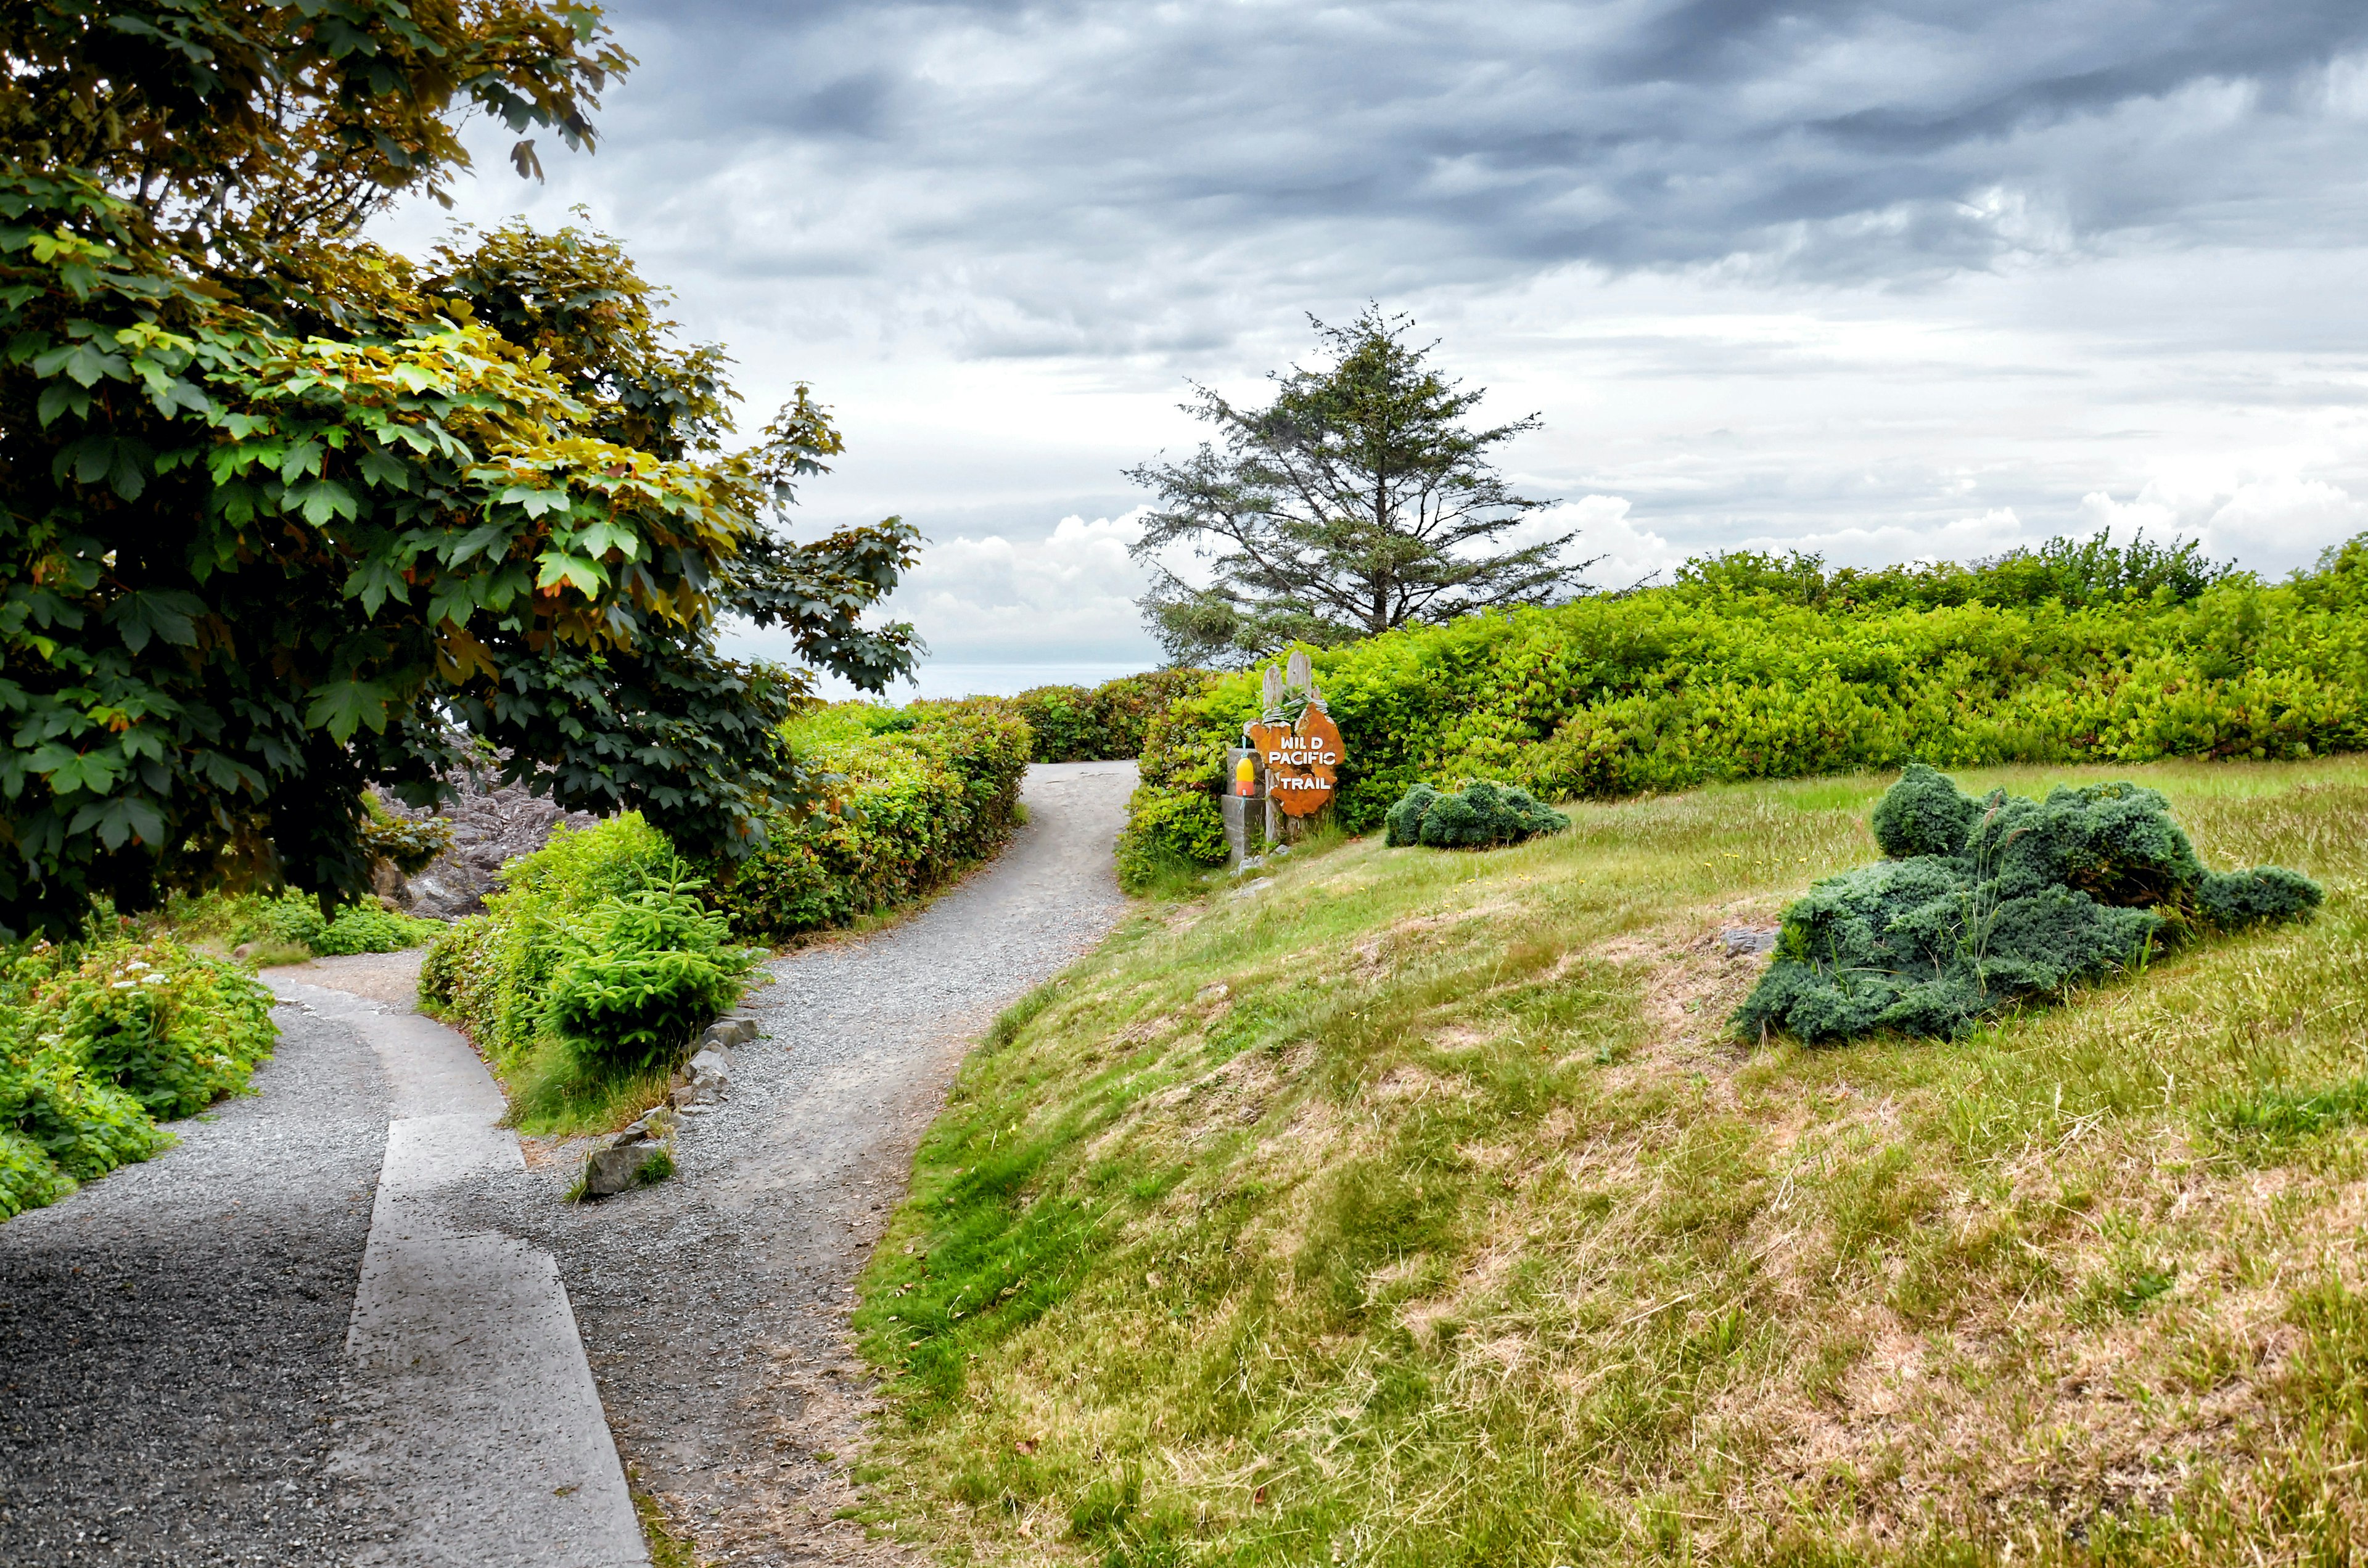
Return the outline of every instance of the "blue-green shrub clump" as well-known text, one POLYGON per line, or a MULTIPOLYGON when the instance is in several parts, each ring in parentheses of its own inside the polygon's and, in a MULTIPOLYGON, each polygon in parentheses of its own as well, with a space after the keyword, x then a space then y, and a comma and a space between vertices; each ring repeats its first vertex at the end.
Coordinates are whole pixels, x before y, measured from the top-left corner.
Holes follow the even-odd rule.
POLYGON ((1745 1033, 1783 1028, 1811 1041, 1840 1040, 1881 1029, 1946 1037, 2021 997, 2048 995, 2142 961, 2158 943, 2207 928, 2233 929, 2301 916, 2321 902, 2321 889, 2305 876, 2274 866, 2229 874, 2207 872, 2158 792, 2124 782, 2055 790, 2044 801, 1998 793, 1975 801, 1933 767, 1912 763, 1873 812, 1871 824, 1887 859, 1820 882, 1785 911, 1774 961, 1734 1020, 1745 1033))
POLYGON ((1489 847, 1518 843, 1541 834, 1562 831, 1571 825, 1567 816, 1540 802, 1526 791, 1484 780, 1474 782, 1461 792, 1442 792, 1423 782, 1414 786, 1385 813, 1386 843, 1392 846, 1421 845, 1437 847, 1489 847))
POLYGON ((144 1159, 173 1141, 157 1121, 186 1117, 241 1089, 275 1039, 269 992, 240 967, 165 940, 136 942, 115 937, 73 949, 40 944, 15 949, 0 966, 0 1220, 51 1201, 124 1164, 144 1159))

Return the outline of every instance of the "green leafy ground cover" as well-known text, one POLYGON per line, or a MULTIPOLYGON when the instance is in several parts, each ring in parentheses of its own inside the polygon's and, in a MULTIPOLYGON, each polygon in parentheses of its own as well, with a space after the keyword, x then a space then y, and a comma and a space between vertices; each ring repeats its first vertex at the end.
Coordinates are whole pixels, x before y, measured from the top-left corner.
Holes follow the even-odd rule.
POLYGON ((2126 777, 2162 792, 2208 864, 2294 866, 2326 886, 2313 920, 2199 940, 2055 1007, 2009 1009, 1948 1041, 1880 1036, 1837 1048, 1738 1039, 1726 1022, 1761 971, 1717 940, 1722 927, 1770 924, 1814 881, 1878 859, 1866 819, 1887 778, 1759 782, 1572 809, 1573 829, 1508 849, 1449 856, 1362 839, 1278 867, 1264 894, 1146 907, 1095 956, 1008 1014, 966 1065, 864 1282, 858 1324, 890 1402, 865 1477, 876 1522, 954 1561, 1011 1564, 2186 1563, 2355 1562, 2368 1509, 2368 1292, 2357 1197, 2368 1174, 2368 764, 2340 760, 1966 770, 1965 788, 2027 795, 2126 777))
MULTIPOLYGON (((1896 767, 1915 757, 1949 768, 2014 763, 2143 762, 2168 756, 2298 758, 2368 746, 2368 541, 2354 540, 2311 573, 2275 586, 2212 570, 2186 551, 2065 542, 1983 565, 1827 573, 1812 561, 1741 556, 1698 563, 1669 587, 1400 631, 1314 655, 1317 676, 1347 744, 1337 812, 1349 832, 1368 832, 1416 781, 1506 780, 1544 798, 1615 798, 1727 781, 1896 767)), ((1215 866, 1225 857, 1214 793, 1227 747, 1259 707, 1257 678, 1244 672, 1175 703, 1152 723, 1142 752, 1143 780, 1121 853, 1122 874, 1137 884, 1175 862, 1215 866)))
POLYGON ((51 1202, 125 1163, 143 1160, 173 1142, 160 1123, 192 1116, 225 1095, 239 1093, 275 1040, 269 993, 243 968, 164 938, 141 940, 127 933, 111 933, 73 947, 18 945, 0 956, 0 1220, 51 1202))
POLYGON ((443 923, 403 915, 372 902, 350 903, 325 918, 313 897, 290 890, 278 894, 219 892, 169 898, 162 911, 142 923, 144 928, 168 934, 184 942, 203 943, 222 949, 246 948, 248 960, 258 967, 317 957, 398 951, 430 943, 444 931, 443 923))

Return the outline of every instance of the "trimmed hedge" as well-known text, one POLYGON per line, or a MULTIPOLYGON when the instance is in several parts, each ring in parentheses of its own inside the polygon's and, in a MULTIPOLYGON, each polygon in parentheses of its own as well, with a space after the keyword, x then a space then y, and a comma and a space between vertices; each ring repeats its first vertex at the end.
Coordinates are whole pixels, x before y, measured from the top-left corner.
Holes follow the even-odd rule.
POLYGON ((276 1039, 269 992, 242 968, 165 939, 135 941, 115 937, 75 950, 38 944, 15 949, 0 966, 0 1221, 51 1201, 121 1165, 145 1159, 173 1141, 156 1122, 192 1115, 226 1095, 241 1092, 276 1039))
POLYGON ((1054 685, 1029 688, 1009 700, 1032 733, 1031 761, 1064 762, 1135 758, 1140 756, 1149 722, 1177 699, 1201 692, 1212 678, 1205 671, 1164 669, 1114 679, 1094 687, 1054 685))
POLYGON ((1874 808, 1870 824, 1886 859, 1819 882, 1785 911, 1773 962, 1734 1018, 1741 1032, 1782 1028, 1811 1041, 1839 1040, 1882 1029, 1948 1037, 2025 996, 2048 997, 2142 962, 2157 947, 2199 932, 2300 918, 2320 904, 2324 893, 2309 878, 2277 866, 2231 873, 2206 872, 2160 793, 2127 782, 2055 789, 2042 801, 1997 791, 1976 801, 1930 767, 1912 763, 1874 808))
MULTIPOLYGON (((1810 563, 1704 562, 1675 586, 1406 630, 1312 655, 1332 715, 1347 742, 1336 815, 1348 832, 1366 832, 1417 780, 1507 779, 1544 799, 1619 796, 1730 780, 1896 767, 1918 756, 1951 767, 2009 762, 2135 762, 2169 756, 2295 757, 2368 745, 2368 535, 2282 585, 2108 558, 2083 565, 2080 546, 1984 568, 1826 574, 1810 563)), ((1216 796, 1225 749, 1260 706, 1257 675, 1245 671, 1176 701, 1150 724, 1121 861, 1123 874, 1175 857, 1212 866, 1224 858, 1216 796)))
POLYGON ((900 710, 859 701, 834 705, 793 721, 785 728, 792 745, 810 764, 837 776, 836 809, 800 820, 780 816, 767 822, 769 846, 740 865, 734 880, 712 895, 744 938, 777 942, 807 931, 841 925, 921 897, 996 850, 1013 828, 1020 783, 1032 751, 1030 725, 1006 701, 916 701, 900 710))

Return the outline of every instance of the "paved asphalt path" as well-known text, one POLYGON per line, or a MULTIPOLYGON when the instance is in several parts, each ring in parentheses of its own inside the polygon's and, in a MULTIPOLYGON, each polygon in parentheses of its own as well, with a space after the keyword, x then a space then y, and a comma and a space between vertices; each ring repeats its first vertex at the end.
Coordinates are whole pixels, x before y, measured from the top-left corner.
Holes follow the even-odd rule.
POLYGON ((253 1080, 258 1092, 174 1126, 179 1146, 89 1186, 60 1203, 0 1224, 0 1562, 19 1568, 53 1564, 322 1564, 348 1562, 391 1528, 372 1498, 335 1476, 330 1460, 347 1434, 353 1392, 343 1350, 384 1145, 387 1100, 372 1052, 343 1027, 282 1010, 279 1047, 253 1080))
MULTIPOLYGON (((777 982, 751 998, 766 1036, 740 1051, 732 1099, 685 1129, 676 1179, 613 1200, 572 1208, 556 1201, 573 1171, 566 1157, 447 1193, 448 1223, 555 1257, 619 1450, 676 1525, 711 1559, 754 1565, 884 1561, 891 1553, 832 1516, 853 1499, 844 1459, 860 1442, 867 1396, 845 1340, 852 1282, 907 1177, 911 1153, 968 1046, 999 1009, 1092 947, 1122 913, 1110 852, 1136 773, 1132 762, 1031 767, 1023 795, 1032 817, 1003 856, 916 916, 865 939, 831 942, 772 963, 777 982)), ((0 1227, 0 1564, 402 1563, 420 1527, 417 1497, 356 1457, 381 1441, 389 1401, 346 1348, 395 1098, 358 1023, 322 1012, 281 1008, 281 1047, 245 1097, 177 1127, 181 1146, 0 1227)), ((402 980, 359 960, 300 976, 400 1006, 402 980)))

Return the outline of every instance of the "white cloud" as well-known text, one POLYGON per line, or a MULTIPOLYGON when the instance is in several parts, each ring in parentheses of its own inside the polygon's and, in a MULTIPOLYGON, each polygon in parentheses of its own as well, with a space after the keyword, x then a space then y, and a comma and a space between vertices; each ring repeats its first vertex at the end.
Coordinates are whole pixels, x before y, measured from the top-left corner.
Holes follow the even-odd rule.
MULTIPOLYGON (((885 618, 910 620, 931 649, 931 658, 950 662, 1056 663, 1079 660, 1159 661, 1156 647, 1145 632, 1134 600, 1145 590, 1145 574, 1127 552, 1140 534, 1140 509, 1113 517, 1064 517, 1047 536, 1032 540, 1005 532, 962 534, 928 543, 885 607, 885 618)), ((730 639, 733 650, 745 655, 781 657, 780 639, 746 630, 730 639)))
MULTIPOLYGON (((2357 134, 2368 108, 2368 10, 2343 0, 2005 0, 1987 7, 1652 1, 1609 6, 1177 6, 1126 0, 756 6, 742 0, 620 0, 611 12, 643 64, 609 95, 597 158, 548 155, 548 187, 501 175, 507 134, 487 133, 461 213, 481 223, 524 210, 549 226, 583 200, 680 300, 690 334, 724 342, 742 365, 752 426, 802 378, 838 411, 850 450, 803 498, 818 524, 904 515, 938 540, 895 603, 950 657, 1144 657, 1121 470, 1206 434, 1175 409, 1190 377, 1254 398, 1267 371, 1309 356, 1304 312, 1340 321, 1371 297, 1417 314, 1448 372, 1492 389, 1486 413, 1544 416, 1505 457, 1524 492, 1573 497, 1538 525, 1577 518, 1605 587, 1721 548, 1810 549, 1839 565, 1976 556, 2099 528, 2188 537, 2272 575, 2368 525, 2368 214, 2357 134)), ((382 231, 416 251, 444 218, 416 207, 382 231)))
POLYGON ((2312 563, 2325 549, 2368 529, 2368 503, 2327 481, 2285 475, 2216 483, 2169 475, 2149 481, 2126 503, 2102 492, 2091 493, 2081 501, 2082 517, 2126 540, 2141 530, 2159 543, 2181 536, 2197 540, 2208 555, 2235 560, 2271 577, 2312 563))

